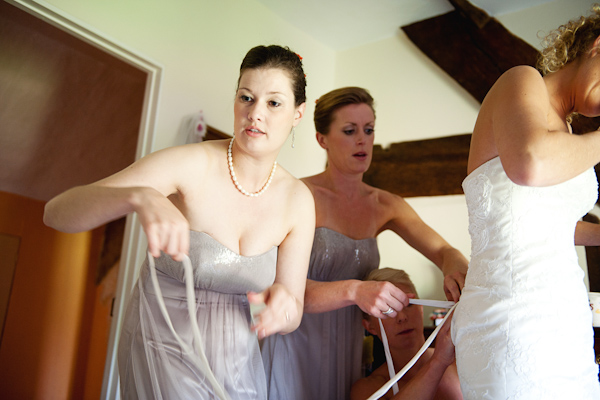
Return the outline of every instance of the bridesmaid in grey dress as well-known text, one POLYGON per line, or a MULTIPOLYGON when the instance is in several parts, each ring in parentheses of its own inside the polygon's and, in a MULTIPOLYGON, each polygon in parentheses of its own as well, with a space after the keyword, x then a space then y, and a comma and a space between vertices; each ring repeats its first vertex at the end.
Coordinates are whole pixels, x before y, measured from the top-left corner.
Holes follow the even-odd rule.
POLYGON ((191 144, 160 150, 139 160, 124 170, 93 184, 70 189, 47 203, 44 220, 47 225, 66 232, 85 231, 132 212, 137 213, 148 240, 149 256, 143 266, 126 314, 119 345, 118 358, 122 398, 129 399, 267 399, 266 382, 257 339, 277 333, 288 333, 297 328, 302 317, 306 277, 315 223, 314 203, 310 189, 275 163, 278 153, 291 131, 302 119, 305 108, 305 79, 300 57, 289 49, 278 46, 257 46, 249 51, 242 62, 234 106, 234 139, 191 144), (249 303, 265 304, 252 324, 249 303))
POLYGON ((302 179, 312 191, 316 205, 316 231, 311 256, 305 298, 305 313, 300 326, 295 332, 284 336, 274 335, 265 340, 262 350, 269 388, 269 398, 273 400, 348 399, 352 383, 360 378, 363 335, 361 310, 378 318, 395 317, 398 311, 408 304, 408 297, 396 286, 388 282, 362 281, 370 271, 379 267, 379 254, 375 237, 389 228, 437 265, 444 274, 445 293, 449 299, 458 300, 467 268, 467 259, 426 224, 401 197, 365 184, 362 179, 371 162, 374 137, 375 115, 372 96, 363 88, 349 87, 335 90, 324 95, 317 101, 314 117, 318 143, 327 151, 327 167, 323 173, 302 179))

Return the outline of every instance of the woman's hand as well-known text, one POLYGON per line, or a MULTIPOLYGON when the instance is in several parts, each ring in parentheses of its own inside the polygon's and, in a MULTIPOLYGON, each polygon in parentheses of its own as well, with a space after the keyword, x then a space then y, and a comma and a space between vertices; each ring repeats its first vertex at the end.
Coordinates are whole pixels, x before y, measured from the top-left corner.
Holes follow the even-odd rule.
POLYGON ((389 282, 375 281, 359 281, 355 292, 354 301, 359 308, 366 313, 378 318, 382 318, 395 317, 397 312, 401 310, 409 304, 409 296, 395 285, 389 282), (388 313, 390 307, 392 311, 388 313))
POLYGON ((159 257, 162 251, 169 255, 176 261, 181 261, 184 254, 189 254, 189 223, 178 208, 177 209, 169 199, 155 189, 149 188, 140 188, 135 196, 134 205, 134 210, 138 213, 141 224, 147 237, 149 251, 153 257, 159 257))
POLYGON ((296 329, 300 322, 301 314, 299 304, 297 300, 284 285, 276 283, 261 293, 248 292, 248 299, 251 304, 258 305, 264 303, 265 307, 253 316, 254 322, 251 329, 257 333, 259 339, 278 333, 288 333, 296 329))
POLYGON ((455 348, 451 338, 451 329, 452 315, 450 315, 444 324, 440 329, 436 338, 435 347, 435 351, 433 357, 434 358, 443 365, 447 367, 455 361, 455 348))
POLYGON ((442 268, 441 269, 444 275, 444 291, 448 300, 458 302, 465 283, 465 279, 468 267, 468 262, 460 252, 453 248, 450 247, 444 252, 442 268))

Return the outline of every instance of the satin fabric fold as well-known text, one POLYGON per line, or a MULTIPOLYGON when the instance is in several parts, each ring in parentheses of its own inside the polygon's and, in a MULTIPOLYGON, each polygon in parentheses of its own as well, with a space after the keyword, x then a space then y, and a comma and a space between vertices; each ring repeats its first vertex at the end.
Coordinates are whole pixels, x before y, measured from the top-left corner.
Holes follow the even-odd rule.
MULTIPOLYGON (((250 290, 259 292, 270 286, 274 282, 277 258, 277 247, 273 248, 263 254, 251 257, 241 256, 230 250, 205 233, 191 231, 190 257, 194 271, 194 293, 196 300, 194 307, 203 348, 210 367, 220 385, 231 399, 266 399, 266 381, 257 338, 250 330, 250 312, 246 292, 250 290)), ((200 366, 202 362, 196 354, 186 351, 172 333, 160 311, 157 294, 151 280, 149 265, 147 259, 142 266, 139 278, 128 306, 119 343, 118 358, 122 399, 186 399, 190 398, 217 399, 217 394, 200 366)), ((178 335, 191 349, 194 345, 194 336, 190 320, 182 265, 163 254, 156 262, 156 273, 163 299, 171 321, 178 335)))

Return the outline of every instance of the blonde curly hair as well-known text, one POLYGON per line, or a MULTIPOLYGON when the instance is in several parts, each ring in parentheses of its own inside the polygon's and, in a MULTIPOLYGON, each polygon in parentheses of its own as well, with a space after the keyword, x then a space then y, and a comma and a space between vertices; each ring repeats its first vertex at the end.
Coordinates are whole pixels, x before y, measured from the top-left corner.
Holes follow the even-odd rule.
POLYGON ((543 49, 540 54, 537 65, 539 71, 544 75, 560 70, 562 67, 571 62, 590 50, 593 43, 600 34, 600 4, 594 4, 588 17, 583 16, 570 21, 549 33, 542 41, 543 49))

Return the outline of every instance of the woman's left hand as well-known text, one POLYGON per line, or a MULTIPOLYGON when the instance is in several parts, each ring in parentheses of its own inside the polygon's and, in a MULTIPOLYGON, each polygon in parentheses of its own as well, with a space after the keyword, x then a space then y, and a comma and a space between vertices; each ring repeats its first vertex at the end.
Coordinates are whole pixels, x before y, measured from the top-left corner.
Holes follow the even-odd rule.
POLYGON ((254 323, 250 328, 256 332, 259 339, 262 339, 273 334, 283 332, 288 333, 295 329, 299 324, 298 318, 300 314, 297 300, 284 285, 276 283, 261 293, 248 292, 248 299, 251 304, 259 305, 264 302, 265 307, 255 315, 253 315, 254 323))

